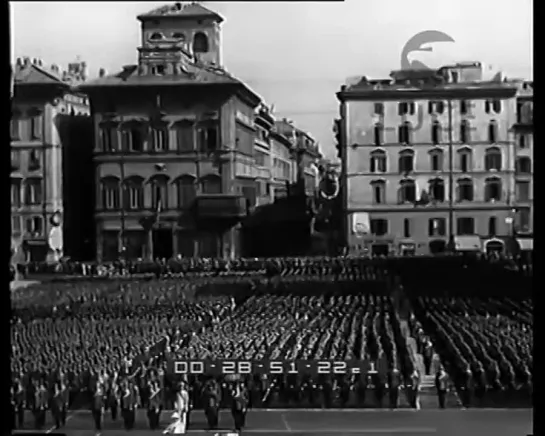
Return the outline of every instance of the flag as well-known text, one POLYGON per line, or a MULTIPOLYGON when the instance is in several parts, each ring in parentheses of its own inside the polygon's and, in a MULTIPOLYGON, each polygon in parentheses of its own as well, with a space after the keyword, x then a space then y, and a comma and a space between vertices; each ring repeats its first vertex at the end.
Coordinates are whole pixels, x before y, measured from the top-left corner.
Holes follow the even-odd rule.
POLYGON ((154 221, 155 223, 159 222, 162 209, 162 192, 161 187, 157 186, 156 185, 157 192, 156 190, 157 200, 156 209, 154 215, 154 221))

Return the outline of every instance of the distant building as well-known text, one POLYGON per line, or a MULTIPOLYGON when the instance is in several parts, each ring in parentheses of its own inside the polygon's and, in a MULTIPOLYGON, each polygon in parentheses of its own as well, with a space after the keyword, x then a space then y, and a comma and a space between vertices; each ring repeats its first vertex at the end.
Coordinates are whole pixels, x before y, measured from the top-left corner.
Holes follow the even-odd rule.
POLYGON ((84 62, 71 63, 67 71, 61 71, 57 65, 45 66, 40 59, 18 58, 13 68, 14 90, 10 131, 11 137, 11 230, 13 239, 22 246, 27 261, 53 260, 63 254, 78 258, 85 258, 92 249, 94 234, 92 230, 92 203, 89 199, 94 190, 92 185, 93 173, 91 159, 85 160, 91 137, 89 110, 89 102, 86 96, 74 90, 73 85, 85 80, 86 66, 84 62))
POLYGON ((138 17, 141 24, 141 42, 137 64, 126 66, 113 76, 101 71, 99 78, 81 87, 91 98, 95 133, 95 161, 98 186, 96 211, 97 259, 102 260, 116 259, 120 254, 128 258, 169 258, 173 255, 211 257, 239 256, 240 252, 239 224, 255 205, 257 196, 254 154, 254 111, 261 99, 243 83, 222 68, 221 51, 221 16, 196 3, 186 4, 178 3, 161 7, 138 17))
POLYGON ((341 119, 338 125, 342 166, 342 188, 345 244, 351 253, 433 253, 443 251, 450 245, 459 250, 506 250, 513 235, 511 225, 516 205, 514 172, 516 160, 512 130, 517 118, 516 85, 498 74, 490 80, 483 80, 483 67, 479 62, 452 65, 435 71, 395 71, 388 80, 369 80, 364 77, 358 83, 344 87, 337 95, 341 103, 341 119))

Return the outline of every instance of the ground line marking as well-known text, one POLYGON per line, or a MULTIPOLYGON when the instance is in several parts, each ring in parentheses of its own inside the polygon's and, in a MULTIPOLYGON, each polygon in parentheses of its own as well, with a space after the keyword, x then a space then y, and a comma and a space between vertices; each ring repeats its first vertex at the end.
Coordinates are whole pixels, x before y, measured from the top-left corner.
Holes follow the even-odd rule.
POLYGON ((282 421, 287 430, 291 432, 292 430, 291 426, 290 426, 286 417, 284 413, 282 413, 281 416, 282 421))

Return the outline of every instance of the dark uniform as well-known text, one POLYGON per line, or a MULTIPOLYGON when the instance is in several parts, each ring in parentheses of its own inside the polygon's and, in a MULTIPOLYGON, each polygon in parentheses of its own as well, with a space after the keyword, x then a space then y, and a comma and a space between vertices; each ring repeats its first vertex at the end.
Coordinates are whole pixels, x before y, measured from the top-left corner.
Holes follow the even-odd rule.
POLYGON ((121 391, 119 385, 115 382, 113 382, 110 388, 108 398, 108 406, 110 409, 112 421, 116 421, 118 414, 119 409, 121 400, 121 391))
POLYGON ((152 382, 149 387, 150 391, 148 406, 148 417, 150 429, 154 430, 159 428, 159 423, 162 407, 161 394, 161 390, 158 382, 152 382))
POLYGON ((394 368, 388 372, 388 379, 387 383, 388 385, 389 401, 389 405, 391 409, 397 409, 399 402, 399 391, 401 387, 401 376, 399 370, 396 368, 394 368))
POLYGON ((67 410, 68 406, 69 394, 68 390, 65 385, 61 383, 56 383, 55 387, 52 405, 52 413, 54 420, 56 429, 58 429, 65 425, 66 421, 67 410))
POLYGON ((16 385, 14 394, 15 410, 17 428, 21 429, 24 425, 24 418, 26 403, 25 399, 26 397, 26 393, 21 381, 18 381, 16 385))
POLYGON ((43 383, 35 390, 34 397, 34 407, 33 409, 35 421, 35 429, 42 429, 45 424, 46 413, 48 402, 48 393, 43 383))
POLYGON ((438 397, 439 407, 444 410, 446 403, 446 397, 448 389, 448 376, 444 370, 441 368, 437 372, 435 378, 435 383, 437 391, 438 397))
POLYGON ((414 370, 410 377, 410 384, 407 391, 409 402, 411 407, 416 409, 420 408, 419 400, 420 380, 420 375, 417 370, 414 370))
POLYGON ((203 398, 205 415, 207 419, 209 430, 217 429, 218 425, 219 417, 219 407, 221 399, 220 394, 220 389, 215 381, 210 381, 204 386, 203 393, 203 398))
POLYGON ((130 430, 134 428, 135 418, 135 410, 138 404, 138 390, 136 386, 131 383, 126 382, 123 389, 121 402, 123 419, 124 423, 124 427, 126 430, 130 430))
POLYGON ((233 394, 232 413, 234 421, 235 426, 235 430, 240 431, 245 425, 246 416, 248 400, 248 394, 246 389, 242 383, 237 383, 234 390, 233 394))
POLYGON ((460 389, 461 397, 461 401, 464 408, 469 408, 471 404, 471 399, 473 395, 474 385, 473 380, 473 376, 470 368, 468 367, 462 375, 461 379, 462 378, 460 386, 461 390, 460 389))
POLYGON ((102 424, 103 416, 105 408, 106 393, 104 391, 104 387, 100 382, 97 386, 93 396, 92 405, 92 414, 95 426, 97 433, 102 430, 102 424))

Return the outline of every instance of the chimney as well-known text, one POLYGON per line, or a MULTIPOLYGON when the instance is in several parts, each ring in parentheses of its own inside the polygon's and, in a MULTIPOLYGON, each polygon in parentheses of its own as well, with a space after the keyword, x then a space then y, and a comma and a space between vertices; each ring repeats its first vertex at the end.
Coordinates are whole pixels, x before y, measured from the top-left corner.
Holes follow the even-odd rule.
POLYGON ((16 67, 19 69, 23 68, 24 64, 24 60, 23 59, 19 57, 18 59, 17 57, 16 63, 16 67))
POLYGON ((81 80, 83 81, 87 80, 88 76, 88 69, 87 64, 84 60, 82 63, 81 61, 81 80))
POLYGON ((41 67, 43 66, 43 62, 42 59, 38 59, 38 66, 41 67))
POLYGON ((57 74, 59 73, 59 66, 56 64, 52 64, 50 67, 51 71, 57 74))
POLYGON ((106 70, 104 68, 100 68, 99 71, 99 77, 102 78, 106 76, 107 74, 106 70))
POLYGON ((31 64, 31 59, 28 57, 24 57, 23 60, 23 66, 26 67, 30 66, 31 64))

